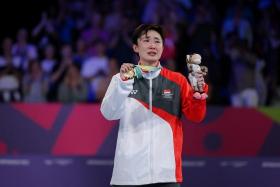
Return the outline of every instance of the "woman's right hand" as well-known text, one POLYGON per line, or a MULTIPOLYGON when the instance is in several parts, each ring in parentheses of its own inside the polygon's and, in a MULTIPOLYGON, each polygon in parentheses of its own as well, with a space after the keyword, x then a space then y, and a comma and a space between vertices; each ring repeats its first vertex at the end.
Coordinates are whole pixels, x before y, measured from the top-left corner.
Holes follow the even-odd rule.
POLYGON ((120 72, 120 76, 122 80, 127 80, 128 78, 125 74, 130 71, 134 68, 134 64, 128 63, 124 63, 121 65, 120 72))

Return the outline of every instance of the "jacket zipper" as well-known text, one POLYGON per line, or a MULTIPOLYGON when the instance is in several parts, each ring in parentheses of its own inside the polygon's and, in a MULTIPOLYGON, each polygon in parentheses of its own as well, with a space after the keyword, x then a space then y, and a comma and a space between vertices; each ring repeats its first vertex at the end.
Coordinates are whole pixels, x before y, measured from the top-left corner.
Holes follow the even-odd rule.
MULTIPOLYGON (((153 151, 153 128, 150 129, 152 129, 150 135, 151 144, 150 145, 150 165, 151 179, 153 183, 153 166, 152 168, 153 162, 153 153, 152 155, 153 151)), ((149 79, 149 109, 151 113, 152 116, 152 79, 149 79)))
POLYGON ((152 113, 152 79, 149 79, 149 109, 152 113))

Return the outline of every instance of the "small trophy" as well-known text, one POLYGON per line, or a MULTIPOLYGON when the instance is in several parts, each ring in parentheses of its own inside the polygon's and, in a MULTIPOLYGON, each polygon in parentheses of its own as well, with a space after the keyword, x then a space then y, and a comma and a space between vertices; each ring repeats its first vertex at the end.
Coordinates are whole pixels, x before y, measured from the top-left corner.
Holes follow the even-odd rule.
POLYGON ((207 98, 209 96, 204 92, 203 87, 205 85, 198 85, 197 77, 197 72, 202 72, 203 75, 206 75, 208 70, 206 66, 202 66, 198 65, 201 64, 201 56, 198 54, 194 54, 196 53, 190 55, 186 55, 186 60, 189 73, 188 77, 191 84, 195 92, 194 91, 193 97, 197 99, 203 100, 207 98))

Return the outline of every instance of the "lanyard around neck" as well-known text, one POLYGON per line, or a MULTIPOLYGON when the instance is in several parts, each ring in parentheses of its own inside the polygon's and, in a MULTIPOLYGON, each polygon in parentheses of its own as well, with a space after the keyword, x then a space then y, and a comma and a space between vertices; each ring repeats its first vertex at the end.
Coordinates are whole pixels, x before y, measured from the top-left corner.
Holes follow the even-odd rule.
POLYGON ((143 77, 143 74, 148 73, 154 72, 162 68, 160 67, 151 66, 143 65, 136 65, 134 68, 134 77, 138 78, 138 79, 143 77))

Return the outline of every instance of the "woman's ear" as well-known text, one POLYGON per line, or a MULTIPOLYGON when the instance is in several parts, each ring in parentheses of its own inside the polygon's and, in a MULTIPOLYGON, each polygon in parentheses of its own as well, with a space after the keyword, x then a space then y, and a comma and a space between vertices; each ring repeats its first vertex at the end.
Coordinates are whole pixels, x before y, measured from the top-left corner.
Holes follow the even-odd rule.
POLYGON ((133 49, 135 53, 138 53, 139 52, 138 47, 136 44, 133 44, 133 49))

